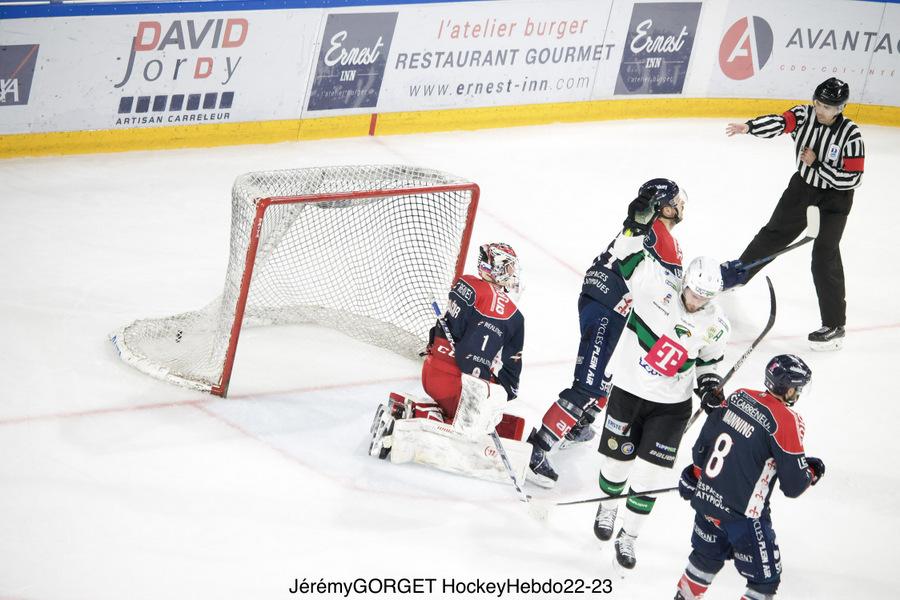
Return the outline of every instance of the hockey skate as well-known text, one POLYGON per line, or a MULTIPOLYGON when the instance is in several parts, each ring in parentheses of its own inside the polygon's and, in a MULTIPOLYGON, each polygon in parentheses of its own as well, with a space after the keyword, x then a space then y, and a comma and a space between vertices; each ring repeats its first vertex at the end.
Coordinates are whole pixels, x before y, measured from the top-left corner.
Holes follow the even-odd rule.
POLYGON ((832 327, 823 326, 819 329, 809 334, 808 339, 811 349, 817 351, 826 351, 837 350, 842 347, 845 330, 844 326, 832 327))
POLYGON ((633 569, 636 564, 636 558, 634 550, 634 545, 636 541, 636 537, 629 534, 622 528, 615 540, 615 553, 618 564, 626 569, 633 569))
POLYGON ((394 423, 396 419, 410 418, 412 410, 412 401, 397 393, 391 393, 388 402, 378 406, 370 429, 371 439, 369 450, 369 455, 381 459, 387 459, 390 453, 394 423))
POLYGON ((557 481, 558 475, 555 471, 550 463, 546 452, 532 442, 532 452, 529 467, 526 473, 526 480, 544 488, 550 489, 554 487, 557 481))
POLYGON ((617 511, 617 505, 610 508, 604 508, 603 503, 600 503, 595 519, 593 528, 596 537, 602 541, 609 541, 612 537, 617 511))
POLYGON ((370 428, 371 440, 369 448, 369 455, 381 459, 387 459, 390 453, 390 436, 393 429, 394 419, 386 409, 386 405, 380 404, 377 408, 372 424, 370 428))

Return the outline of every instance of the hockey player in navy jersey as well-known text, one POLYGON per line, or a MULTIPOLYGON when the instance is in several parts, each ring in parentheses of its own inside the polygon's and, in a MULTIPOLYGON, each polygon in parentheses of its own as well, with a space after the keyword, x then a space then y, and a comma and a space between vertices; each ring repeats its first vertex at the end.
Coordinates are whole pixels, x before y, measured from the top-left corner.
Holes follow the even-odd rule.
MULTIPOLYGON (((684 469, 679 485, 679 492, 696 511, 691 541, 693 550, 675 596, 676 600, 700 600, 726 560, 731 559, 749 584, 742 598, 748 600, 770 600, 775 596, 781 577, 780 553, 770 518, 769 499, 777 481, 786 496, 794 498, 816 483, 825 473, 824 463, 819 459, 806 456, 803 448, 804 425, 800 416, 791 409, 811 378, 811 370, 800 357, 788 354, 774 357, 768 364, 765 374, 765 392, 738 388, 722 406, 712 409, 693 449, 693 464, 684 469)), ((714 404, 707 396, 705 404, 714 404)))
POLYGON ((519 291, 519 262, 513 247, 503 243, 490 243, 479 247, 478 276, 463 275, 450 290, 445 314, 432 329, 422 373, 422 385, 431 400, 416 398, 407 394, 392 393, 389 402, 379 408, 372 429, 373 438, 369 454, 397 462, 416 461, 447 470, 493 479, 506 480, 506 472, 497 460, 487 433, 495 428, 501 437, 508 438, 505 448, 523 480, 531 446, 521 440, 525 420, 511 415, 502 415, 503 405, 517 396, 524 338, 524 317, 509 294, 519 291), (497 384, 503 390, 491 390, 490 384, 497 384))
MULTIPOLYGON (((606 374, 607 365, 622 333, 630 310, 631 297, 618 260, 611 255, 612 241, 606 251, 596 257, 586 273, 578 303, 581 336, 572 385, 559 393, 559 397, 545 413, 540 427, 534 430, 529 438, 533 448, 528 475, 530 481, 543 487, 553 487, 559 478, 547 455, 564 437, 563 445, 589 441, 595 436, 590 426, 605 405, 609 391, 609 378, 606 374)), ((653 258, 680 278, 682 254, 677 242, 670 232, 683 219, 686 195, 673 180, 657 178, 646 182, 640 187, 635 204, 651 208, 657 215, 647 228, 644 245, 653 258)))

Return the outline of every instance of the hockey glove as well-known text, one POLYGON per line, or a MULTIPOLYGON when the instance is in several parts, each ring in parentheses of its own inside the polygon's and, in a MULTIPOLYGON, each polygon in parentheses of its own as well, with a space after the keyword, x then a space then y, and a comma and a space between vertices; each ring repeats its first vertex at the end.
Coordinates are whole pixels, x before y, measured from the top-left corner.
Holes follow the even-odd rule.
POLYGON ((660 208, 659 201, 645 195, 640 195, 629 204, 628 209, 628 215, 623 224, 624 229, 630 231, 633 236, 642 236, 646 234, 652 226, 654 222, 659 215, 660 208))
POLYGON ((726 290, 737 286, 746 284, 749 278, 749 271, 745 269, 744 263, 740 260, 735 260, 722 263, 720 267, 723 284, 723 289, 726 290))
POLYGON ((821 459, 807 456, 806 458, 807 464, 812 476, 811 485, 815 485, 824 475, 826 470, 824 463, 821 459))
POLYGON ((489 382, 501 385, 507 394, 507 401, 511 401, 517 398, 518 392, 518 386, 512 382, 510 378, 506 376, 505 371, 500 370, 496 376, 492 374, 489 382))
POLYGON ((682 471, 678 486, 678 491, 682 498, 689 501, 694 495, 698 483, 699 467, 692 465, 689 465, 682 471))
POLYGON ((695 390, 696 395, 700 398, 703 410, 708 414, 717 408, 724 406, 725 402, 725 397, 721 388, 722 382, 722 378, 718 375, 714 373, 706 373, 698 376, 698 386, 695 390))

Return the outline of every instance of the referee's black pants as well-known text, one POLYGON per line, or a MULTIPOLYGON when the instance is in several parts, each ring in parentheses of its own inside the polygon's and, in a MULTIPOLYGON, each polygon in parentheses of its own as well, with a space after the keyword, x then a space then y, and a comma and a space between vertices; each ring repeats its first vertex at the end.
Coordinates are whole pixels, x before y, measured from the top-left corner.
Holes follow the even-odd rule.
MULTIPOLYGON (((822 324, 829 327, 844 326, 846 322, 845 281, 839 245, 852 204, 853 190, 818 189, 808 184, 800 177, 799 173, 795 173, 766 225, 760 230, 740 256, 740 260, 746 263, 768 256, 782 249, 794 241, 807 226, 806 208, 810 206, 818 206, 820 213, 820 231, 813 245, 811 269, 818 299, 822 324)), ((760 270, 761 266, 751 271, 751 278, 760 270)))

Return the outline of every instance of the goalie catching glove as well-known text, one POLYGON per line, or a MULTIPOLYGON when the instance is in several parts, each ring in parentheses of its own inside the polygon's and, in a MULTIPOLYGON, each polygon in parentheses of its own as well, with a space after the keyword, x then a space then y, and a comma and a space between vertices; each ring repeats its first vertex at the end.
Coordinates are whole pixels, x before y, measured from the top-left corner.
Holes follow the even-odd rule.
POLYGON ((700 399, 703 410, 708 414, 714 410, 725 406, 725 398, 723 390, 721 388, 723 380, 722 377, 714 373, 705 373, 698 377, 695 393, 700 399))

